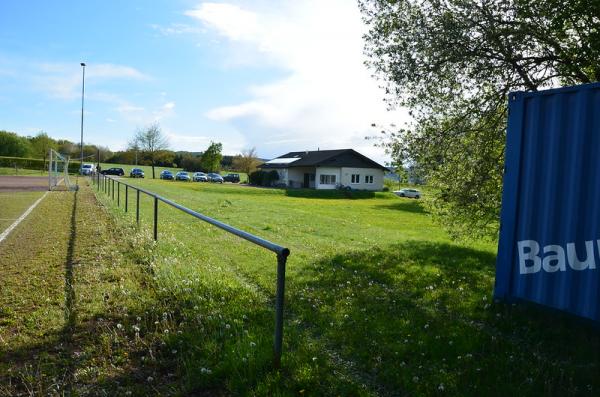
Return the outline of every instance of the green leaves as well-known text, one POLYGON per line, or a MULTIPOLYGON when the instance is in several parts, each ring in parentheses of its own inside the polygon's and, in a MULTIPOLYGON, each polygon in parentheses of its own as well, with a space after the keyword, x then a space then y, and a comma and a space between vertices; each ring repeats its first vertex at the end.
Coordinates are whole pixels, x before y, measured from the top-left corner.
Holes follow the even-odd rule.
POLYGON ((418 164, 437 193, 429 203, 431 209, 453 234, 472 236, 496 236, 500 204, 506 119, 506 98, 511 91, 534 90, 557 85, 585 83, 600 80, 600 41, 597 27, 600 22, 600 3, 580 0, 563 1, 555 0, 509 0, 474 2, 463 0, 390 1, 382 0, 363 0, 359 3, 370 32, 365 35, 368 64, 385 83, 391 104, 408 107, 414 122, 404 130, 388 133, 385 144, 397 164, 418 164))
POLYGON ((220 165, 222 157, 222 144, 220 143, 211 142, 210 146, 207 149, 202 155, 200 162, 201 163, 201 167, 209 172, 218 172, 220 168, 220 165))

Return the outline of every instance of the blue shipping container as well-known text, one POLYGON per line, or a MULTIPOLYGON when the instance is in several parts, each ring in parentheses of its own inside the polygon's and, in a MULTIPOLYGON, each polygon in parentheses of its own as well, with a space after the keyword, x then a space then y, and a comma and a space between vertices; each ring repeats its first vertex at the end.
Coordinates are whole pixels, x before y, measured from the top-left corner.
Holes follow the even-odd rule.
POLYGON ((501 225, 496 272, 495 297, 502 299, 520 299, 530 301, 600 322, 600 83, 595 83, 538 92, 517 92, 510 94, 506 150, 506 162, 501 217, 501 225))

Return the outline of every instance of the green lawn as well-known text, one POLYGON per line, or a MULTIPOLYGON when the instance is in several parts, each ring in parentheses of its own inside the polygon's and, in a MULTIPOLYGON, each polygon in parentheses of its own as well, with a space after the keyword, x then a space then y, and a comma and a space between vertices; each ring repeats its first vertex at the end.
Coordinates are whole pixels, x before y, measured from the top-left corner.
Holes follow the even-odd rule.
POLYGON ((15 169, 16 168, 6 167, 0 167, 0 175, 7 175, 30 176, 46 176, 48 175, 47 171, 35 170, 19 168, 15 169))
MULTIPOLYGON (((148 334, 165 341, 161 351, 176 352, 175 367, 166 366, 162 371, 175 371, 171 383, 184 393, 212 390, 218 393, 269 395, 523 395, 594 395, 600 391, 599 338, 595 329, 572 318, 522 305, 515 306, 492 302, 496 245, 483 242, 464 244, 451 240, 425 213, 419 201, 399 198, 390 193, 360 194, 354 199, 336 197, 336 193, 317 193, 223 185, 145 180, 130 181, 198 211, 287 247, 293 252, 288 260, 283 370, 275 371, 269 366, 272 345, 273 303, 276 270, 274 255, 162 204, 159 208, 159 244, 139 255, 151 270, 156 289, 143 312, 159 318, 148 324, 148 334)), ((129 201, 130 215, 122 212, 124 190, 119 211, 105 195, 100 194, 101 201, 114 210, 123 228, 133 222, 133 194, 129 201)), ((141 198, 142 225, 139 236, 147 239, 151 229, 151 199, 141 198)))
POLYGON ((44 194, 44 192, 5 192, 0 194, 0 233, 3 231, 25 212, 34 202, 44 194))
MULTIPOLYGON (((129 351, 153 349, 153 340, 127 337, 133 328, 123 329, 123 321, 139 322, 135 317, 128 319, 129 312, 135 312, 143 302, 145 289, 152 284, 152 277, 136 262, 130 249, 127 230, 117 228, 105 211, 100 207, 91 191, 84 184, 78 192, 51 192, 11 234, 0 245, 0 396, 43 395, 59 396, 70 395, 132 395, 171 394, 168 384, 148 382, 154 366, 150 361, 143 368, 135 367, 128 360, 129 351), (134 296, 126 294, 130 290, 141 291, 134 296), (120 253, 129 251, 126 257, 120 253)), ((11 193, 13 199, 20 197, 11 193)))

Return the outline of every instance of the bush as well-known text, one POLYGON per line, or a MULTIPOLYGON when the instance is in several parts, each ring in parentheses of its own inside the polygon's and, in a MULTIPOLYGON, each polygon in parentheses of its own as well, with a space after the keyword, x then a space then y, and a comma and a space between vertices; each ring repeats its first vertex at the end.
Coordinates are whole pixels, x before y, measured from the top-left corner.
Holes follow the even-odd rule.
MULTIPOLYGON (((5 167, 14 168, 15 166, 18 168, 35 170, 46 171, 48 168, 48 160, 44 161, 43 159, 26 158, 20 157, 10 157, 0 156, 0 167, 5 167)), ((78 173, 80 164, 77 162, 71 161, 69 164, 69 173, 78 173)))
POLYGON ((250 184, 260 186, 270 187, 279 179, 279 175, 277 171, 273 170, 269 171, 258 170, 251 173, 248 177, 250 184))
POLYGON ((19 136, 15 133, 4 131, 0 131, 0 156, 11 156, 20 157, 27 156, 31 150, 31 146, 29 142, 26 138, 19 136))

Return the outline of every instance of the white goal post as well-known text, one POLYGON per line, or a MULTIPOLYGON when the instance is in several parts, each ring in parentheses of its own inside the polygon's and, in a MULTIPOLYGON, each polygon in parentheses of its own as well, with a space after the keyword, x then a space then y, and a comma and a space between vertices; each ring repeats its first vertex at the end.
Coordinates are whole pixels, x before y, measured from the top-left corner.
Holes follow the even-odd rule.
POLYGON ((74 190, 74 186, 70 182, 68 170, 69 168, 69 157, 62 155, 53 149, 49 149, 49 190, 74 190))

